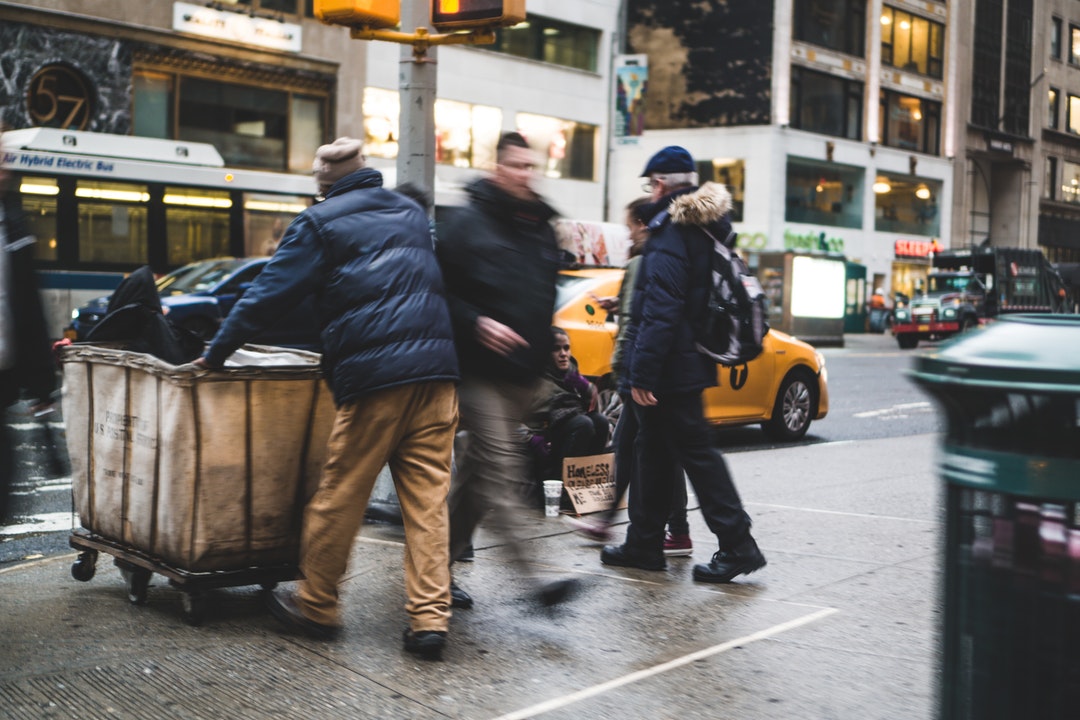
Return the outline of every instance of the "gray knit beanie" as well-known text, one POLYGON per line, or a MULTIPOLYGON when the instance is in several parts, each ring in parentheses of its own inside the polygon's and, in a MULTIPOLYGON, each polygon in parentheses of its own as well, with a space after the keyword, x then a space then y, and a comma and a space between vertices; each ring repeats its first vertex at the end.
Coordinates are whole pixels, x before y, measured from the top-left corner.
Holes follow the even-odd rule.
POLYGON ((330 144, 321 146, 317 149, 313 164, 313 175, 321 190, 329 189, 336 181, 357 170, 364 167, 364 158, 362 154, 363 144, 362 140, 346 137, 340 137, 330 144))

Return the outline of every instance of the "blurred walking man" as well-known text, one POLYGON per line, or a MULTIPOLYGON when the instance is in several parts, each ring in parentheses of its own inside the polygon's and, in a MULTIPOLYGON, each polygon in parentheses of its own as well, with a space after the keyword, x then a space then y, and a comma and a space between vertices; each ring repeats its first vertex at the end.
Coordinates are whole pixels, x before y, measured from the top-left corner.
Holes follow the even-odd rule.
MULTIPOLYGON (((450 497, 451 529, 451 558, 456 559, 470 545, 477 523, 489 511, 487 526, 500 535, 520 571, 533 582, 536 598, 545 606, 560 603, 573 592, 574 582, 568 579, 541 584, 528 569, 528 556, 517 530, 523 510, 517 485, 527 480, 524 447, 518 433, 526 419, 537 382, 551 354, 551 322, 554 309, 558 256, 556 240, 550 221, 555 213, 534 191, 536 156, 520 133, 507 133, 498 141, 495 173, 468 186, 469 204, 457 212, 439 232, 438 253, 446 281, 462 373, 460 389, 461 425, 470 435, 450 497)), ((453 588, 453 607, 471 608, 474 600, 456 584, 453 588)))
MULTIPOLYGON (((56 368, 50 349, 43 309, 33 265, 35 238, 30 234, 17 191, 9 191, 10 173, 0 166, 0 524, 7 517, 9 493, 15 475, 15 447, 3 417, 4 410, 21 399, 22 392, 26 390, 34 404, 31 409, 35 414, 47 412, 52 406, 52 395, 56 385, 56 368)), ((2 135, 0 135, 0 154, 2 154, 2 135)))
POLYGON ((270 262, 229 315, 201 362, 216 368, 243 343, 312 294, 315 298, 323 348, 323 367, 337 407, 328 456, 318 490, 305 510, 300 563, 304 578, 296 595, 271 595, 270 610, 284 624, 318 638, 331 639, 340 629, 338 586, 380 468, 389 463, 401 508, 405 531, 405 581, 410 627, 405 631, 404 649, 430 659, 438 659, 445 644, 450 612, 447 497, 449 489, 451 454, 457 419, 457 363, 448 309, 426 215, 414 201, 383 188, 381 173, 365 167, 361 141, 343 137, 318 149, 313 172, 324 200, 295 218, 270 262))
POLYGON ((732 232, 727 216, 731 208, 731 194, 722 186, 709 184, 697 189, 694 159, 685 149, 671 145, 652 156, 643 172, 654 203, 646 214, 650 233, 634 293, 625 364, 639 430, 637 440, 638 468, 632 478, 629 499, 630 524, 624 545, 606 545, 601 554, 602 563, 651 570, 665 570, 664 531, 672 500, 672 474, 666 471, 674 461, 684 468, 697 495, 708 527, 718 538, 719 548, 709 563, 694 565, 693 578, 701 582, 725 583, 740 575, 760 570, 767 562, 750 533, 751 520, 744 510, 722 455, 712 446, 702 407, 701 391, 716 384, 716 363, 696 349, 696 331, 706 308, 711 282, 713 236, 725 238, 732 232))

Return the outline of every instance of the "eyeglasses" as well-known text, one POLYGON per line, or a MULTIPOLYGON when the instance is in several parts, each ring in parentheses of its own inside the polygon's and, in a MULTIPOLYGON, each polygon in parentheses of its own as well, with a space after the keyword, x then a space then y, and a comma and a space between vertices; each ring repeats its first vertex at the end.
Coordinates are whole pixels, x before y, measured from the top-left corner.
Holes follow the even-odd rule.
POLYGON ((642 183, 641 187, 644 192, 651 193, 656 186, 655 182, 651 177, 642 183))

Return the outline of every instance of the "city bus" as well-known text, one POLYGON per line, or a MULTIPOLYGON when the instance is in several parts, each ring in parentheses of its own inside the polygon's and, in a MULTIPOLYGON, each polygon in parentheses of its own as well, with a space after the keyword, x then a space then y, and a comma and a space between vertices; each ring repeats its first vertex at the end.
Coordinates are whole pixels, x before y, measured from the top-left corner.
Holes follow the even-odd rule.
POLYGON ((60 337, 74 307, 111 292, 127 273, 145 264, 160 275, 193 261, 222 256, 258 256, 271 254, 292 219, 312 203, 315 187, 311 176, 227 168, 218 150, 211 144, 46 128, 30 128, 4 132, 0 164, 13 172, 35 242, 35 255, 51 337, 60 337))

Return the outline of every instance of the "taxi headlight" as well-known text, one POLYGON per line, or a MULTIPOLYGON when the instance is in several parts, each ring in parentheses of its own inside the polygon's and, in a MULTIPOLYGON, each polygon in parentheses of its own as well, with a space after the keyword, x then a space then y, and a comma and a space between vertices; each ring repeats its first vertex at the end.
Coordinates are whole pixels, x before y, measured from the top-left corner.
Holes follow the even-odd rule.
POLYGON ((956 317, 956 308, 944 308, 942 314, 943 318, 950 319, 956 317))
POLYGON ((907 310, 897 310, 895 314, 898 321, 904 321, 908 320, 909 314, 907 310))
POLYGON ((80 312, 78 308, 71 310, 71 320, 75 320, 79 319, 80 315, 80 312))

